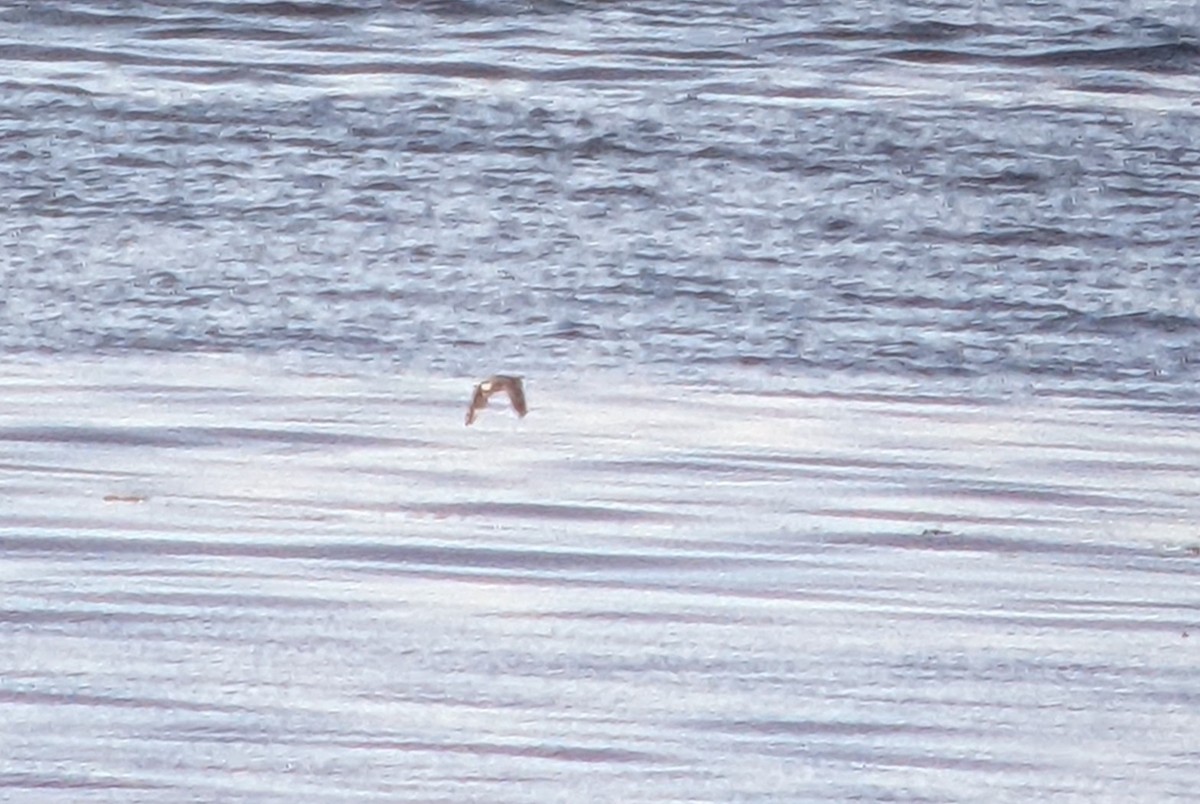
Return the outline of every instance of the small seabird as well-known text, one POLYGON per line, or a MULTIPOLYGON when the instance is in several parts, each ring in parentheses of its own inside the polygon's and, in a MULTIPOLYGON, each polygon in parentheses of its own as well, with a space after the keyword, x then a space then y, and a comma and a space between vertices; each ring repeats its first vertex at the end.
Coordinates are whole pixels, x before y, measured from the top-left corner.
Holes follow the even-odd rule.
POLYGON ((500 392, 507 394, 514 410, 521 418, 527 414, 527 407, 521 377, 501 375, 494 375, 476 385, 473 397, 466 416, 466 426, 472 425, 479 411, 486 407, 491 396, 500 392))

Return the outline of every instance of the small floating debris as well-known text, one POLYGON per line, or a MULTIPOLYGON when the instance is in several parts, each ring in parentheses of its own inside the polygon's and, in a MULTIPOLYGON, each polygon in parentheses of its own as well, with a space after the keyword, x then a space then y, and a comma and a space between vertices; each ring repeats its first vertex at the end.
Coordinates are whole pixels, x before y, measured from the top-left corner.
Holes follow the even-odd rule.
POLYGON ((147 498, 143 496, 133 495, 126 495, 110 494, 103 497, 103 502, 138 504, 146 502, 147 498))

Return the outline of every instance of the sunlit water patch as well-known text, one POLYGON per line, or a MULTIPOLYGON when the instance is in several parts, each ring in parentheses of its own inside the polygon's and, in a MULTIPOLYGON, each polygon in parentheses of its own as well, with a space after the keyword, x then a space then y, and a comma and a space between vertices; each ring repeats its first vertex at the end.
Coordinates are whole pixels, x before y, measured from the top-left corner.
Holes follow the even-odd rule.
POLYGON ((1025 800, 1045 793, 1106 798, 1184 796, 1197 758, 1186 747, 1197 726, 1198 552, 1195 426, 1187 416, 1063 400, 1016 403, 791 386, 755 394, 680 384, 526 379, 531 409, 525 420, 491 407, 471 429, 462 425, 473 379, 380 374, 353 363, 290 370, 260 359, 216 358, 59 360, 7 364, 0 430, 0 482, 4 482, 1 691, 8 715, 0 785, 24 800, 390 800, 401 799, 535 801, 589 797, 631 801, 884 798, 1025 800))

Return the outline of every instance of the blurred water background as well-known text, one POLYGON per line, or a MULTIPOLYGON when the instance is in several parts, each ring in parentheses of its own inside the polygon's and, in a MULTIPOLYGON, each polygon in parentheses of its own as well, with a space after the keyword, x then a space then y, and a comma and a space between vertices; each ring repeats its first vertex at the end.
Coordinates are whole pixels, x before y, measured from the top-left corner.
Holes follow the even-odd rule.
POLYGON ((49 2, 0 8, 0 390, 0 792, 18 801, 1165 801, 1194 795, 1200 722, 1197 431, 1200 14, 1193 3, 793 2, 49 2), (520 422, 500 407, 462 427, 472 382, 499 369, 526 376, 532 412, 520 422))

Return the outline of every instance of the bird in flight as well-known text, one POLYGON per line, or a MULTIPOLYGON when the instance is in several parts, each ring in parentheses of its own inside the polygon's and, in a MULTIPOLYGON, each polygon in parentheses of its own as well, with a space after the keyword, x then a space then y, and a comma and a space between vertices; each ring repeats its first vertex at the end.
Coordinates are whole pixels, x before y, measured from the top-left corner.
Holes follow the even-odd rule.
POLYGON ((521 377, 502 375, 494 375, 477 384, 466 416, 466 426, 472 425, 477 416, 478 412, 487 406, 490 398, 496 393, 503 392, 507 395, 514 410, 521 418, 528 412, 521 377))

